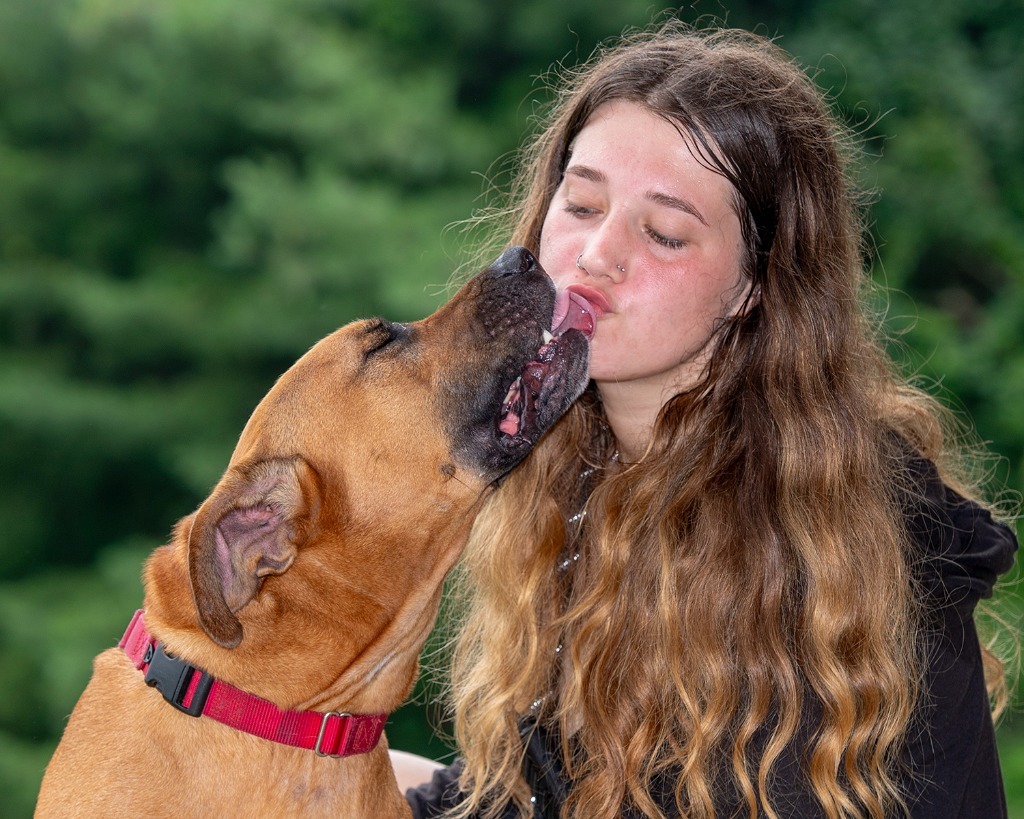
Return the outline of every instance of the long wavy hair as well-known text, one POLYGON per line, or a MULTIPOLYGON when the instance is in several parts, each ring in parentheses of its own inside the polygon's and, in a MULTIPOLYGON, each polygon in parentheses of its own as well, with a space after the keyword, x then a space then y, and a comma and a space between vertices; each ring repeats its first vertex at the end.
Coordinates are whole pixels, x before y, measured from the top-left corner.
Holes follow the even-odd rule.
POLYGON ((628 36, 568 73, 542 127, 525 148, 501 238, 538 249, 543 219, 561 180, 573 140, 599 105, 628 99, 674 124, 705 164, 732 182, 745 248, 743 269, 757 297, 752 307, 716 328, 710 362, 698 384, 664 404, 645 458, 633 465, 618 465, 598 394, 592 387, 488 502, 478 519, 463 565, 468 596, 450 682, 456 737, 465 759, 463 811, 492 816, 512 798, 528 816, 528 791, 522 777, 522 717, 530 715, 560 737, 561 753, 573 783, 563 817, 619 817, 624 805, 641 816, 662 816, 651 790, 666 787, 686 817, 715 817, 716 795, 729 785, 751 816, 780 816, 771 787, 779 759, 813 713, 804 760, 806 775, 826 817, 890 816, 904 808, 895 761, 919 697, 922 674, 919 621, 901 493, 910 490, 905 444, 940 462, 945 435, 938 404, 897 376, 867 310, 861 197, 850 177, 853 141, 811 79, 773 42, 747 32, 697 30, 674 23, 628 36))

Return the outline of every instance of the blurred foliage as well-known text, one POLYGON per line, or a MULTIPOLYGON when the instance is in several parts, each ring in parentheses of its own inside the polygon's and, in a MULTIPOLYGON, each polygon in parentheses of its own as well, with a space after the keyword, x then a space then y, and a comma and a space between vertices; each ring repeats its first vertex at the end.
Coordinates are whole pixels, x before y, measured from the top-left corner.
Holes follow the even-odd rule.
MULTIPOLYGON (((92 655, 115 642, 141 597, 140 562, 216 482, 248 413, 280 372, 321 335, 355 317, 378 313, 400 320, 425 315, 440 303, 461 251, 444 227, 469 215, 491 174, 527 133, 538 78, 559 60, 571 65, 604 39, 652 19, 648 0, 526 0, 513 4, 466 0, 11 0, 0 5, 0 465, 0 758, 0 814, 29 816, 43 766, 89 673, 92 655)), ((881 192, 872 214, 876 277, 890 288, 887 314, 904 364, 940 388, 1002 458, 995 477, 1014 491, 1024 488, 1024 8, 1018 0, 959 3, 952 0, 741 0, 691 3, 678 13, 689 21, 710 15, 773 35, 812 70, 859 132, 867 157, 865 183, 881 192)), ((435 688, 425 683, 388 726, 393 745, 438 756, 450 751, 431 731, 435 688)), ((1014 815, 1024 818, 1024 729, 1011 718, 999 731, 1014 815)), ((1004 593, 1008 614, 1019 622, 1019 601, 1004 593)))

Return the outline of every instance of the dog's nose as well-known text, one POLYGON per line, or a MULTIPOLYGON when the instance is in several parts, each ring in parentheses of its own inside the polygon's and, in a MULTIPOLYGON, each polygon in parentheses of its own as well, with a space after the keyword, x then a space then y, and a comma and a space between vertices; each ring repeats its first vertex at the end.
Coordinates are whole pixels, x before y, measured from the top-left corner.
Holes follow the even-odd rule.
POLYGON ((498 277, 503 277, 511 275, 518 275, 539 270, 539 264, 535 256, 525 247, 515 246, 503 252, 491 266, 491 270, 498 277))

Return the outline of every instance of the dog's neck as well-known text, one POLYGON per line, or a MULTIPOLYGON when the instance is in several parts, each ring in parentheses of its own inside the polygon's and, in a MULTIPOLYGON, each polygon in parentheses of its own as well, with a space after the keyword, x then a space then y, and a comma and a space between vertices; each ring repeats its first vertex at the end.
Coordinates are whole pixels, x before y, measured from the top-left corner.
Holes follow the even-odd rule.
POLYGON ((419 655, 436 618, 443 581, 457 555, 438 560, 420 575, 414 566, 407 578, 394 566, 386 584, 398 603, 392 611, 383 601, 346 582, 329 589, 319 577, 316 584, 304 584, 297 573, 268 578, 258 597, 238 614, 245 631, 239 647, 226 649, 213 642, 200 627, 189 590, 189 582, 182 544, 171 544, 154 551, 145 569, 145 609, 150 631, 176 656, 241 689, 268 700, 284 709, 372 713, 393 711, 406 699, 416 678, 419 655), (303 601, 301 605, 291 605, 297 597, 303 601), (393 593, 404 586, 404 594, 393 593))
MULTIPOLYGON (((409 588, 400 608, 392 614, 348 588, 319 591, 327 607, 312 609, 286 606, 271 582, 282 583, 287 577, 270 578, 256 601, 239 614, 246 634, 237 649, 226 649, 213 642, 200 627, 192 604, 183 550, 173 543, 154 551, 145 569, 145 602, 148 630, 174 654, 230 684, 268 700, 283 709, 369 713, 394 711, 406 698, 415 680, 419 654, 436 617, 447 561, 442 560, 409 588), (357 629, 343 619, 349 609, 374 612, 370 624, 357 629)), ((310 751, 292 749, 267 741, 245 744, 253 770, 262 769, 255 756, 265 757, 274 774, 273 788, 241 778, 225 784, 225 788, 238 788, 239 805, 248 802, 253 787, 275 791, 260 797, 268 803, 282 794, 295 794, 297 803, 315 804, 315 815, 407 817, 410 811, 398 788, 388 754, 386 736, 371 752, 339 759, 320 759, 310 751)), ((159 698, 150 725, 182 716, 159 698)), ((200 717, 198 729, 215 732, 224 727, 200 717)), ((216 760, 200 761, 191 750, 188 765, 218 764, 216 760)), ((196 743, 202 754, 207 744, 196 743)))

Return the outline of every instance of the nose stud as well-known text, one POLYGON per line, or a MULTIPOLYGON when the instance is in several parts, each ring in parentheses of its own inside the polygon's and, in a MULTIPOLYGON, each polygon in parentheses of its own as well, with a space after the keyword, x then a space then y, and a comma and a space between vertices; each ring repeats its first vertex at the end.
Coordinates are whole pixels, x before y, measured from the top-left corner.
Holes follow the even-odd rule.
POLYGON ((620 264, 616 264, 616 268, 622 273, 626 273, 626 271, 622 265, 620 264))

